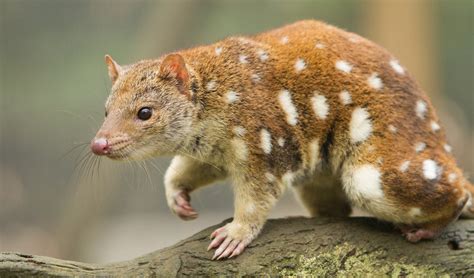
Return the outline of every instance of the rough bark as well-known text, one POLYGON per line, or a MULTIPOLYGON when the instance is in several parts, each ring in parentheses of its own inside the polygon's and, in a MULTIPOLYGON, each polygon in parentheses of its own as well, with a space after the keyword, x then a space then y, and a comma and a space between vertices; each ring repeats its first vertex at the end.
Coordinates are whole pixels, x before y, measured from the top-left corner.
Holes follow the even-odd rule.
POLYGON ((370 218, 328 219, 289 218, 268 221, 262 233, 247 249, 242 255, 234 259, 222 261, 211 261, 212 252, 205 251, 209 241, 209 233, 222 224, 204 230, 172 246, 129 261, 105 265, 89 264, 15 253, 0 253, 0 277, 14 276, 153 276, 172 277, 176 276, 269 275, 300 275, 312 274, 318 276, 365 276, 369 274, 376 276, 388 275, 393 277, 418 276, 441 276, 445 274, 464 277, 474 277, 474 220, 460 220, 453 224, 436 240, 412 244, 408 242, 390 225, 370 218))

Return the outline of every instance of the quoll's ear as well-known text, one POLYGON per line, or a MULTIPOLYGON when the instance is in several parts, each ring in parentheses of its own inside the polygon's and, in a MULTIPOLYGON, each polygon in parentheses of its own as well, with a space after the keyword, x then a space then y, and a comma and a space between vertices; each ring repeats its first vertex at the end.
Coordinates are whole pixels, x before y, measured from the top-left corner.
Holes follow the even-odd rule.
POLYGON ((108 69, 108 74, 112 83, 112 84, 116 81, 123 71, 121 66, 113 60, 111 56, 107 54, 106 56, 105 54, 105 61, 107 65, 108 69))
POLYGON ((163 61, 160 68, 160 75, 164 78, 172 78, 176 79, 178 85, 178 89, 181 93, 186 95, 189 99, 191 97, 188 89, 189 75, 188 71, 186 68, 185 62, 182 56, 178 54, 171 54, 166 56, 163 61))

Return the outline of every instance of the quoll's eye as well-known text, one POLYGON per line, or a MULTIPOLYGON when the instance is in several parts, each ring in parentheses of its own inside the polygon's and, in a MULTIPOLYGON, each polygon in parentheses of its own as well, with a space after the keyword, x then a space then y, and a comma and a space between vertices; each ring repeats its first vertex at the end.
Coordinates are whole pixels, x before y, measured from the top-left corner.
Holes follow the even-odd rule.
POLYGON ((105 112, 105 117, 109 116, 108 115, 108 112, 106 110, 105 112))
POLYGON ((144 121, 150 119, 150 118, 152 115, 152 109, 148 107, 144 107, 139 110, 137 116, 139 119, 144 121))

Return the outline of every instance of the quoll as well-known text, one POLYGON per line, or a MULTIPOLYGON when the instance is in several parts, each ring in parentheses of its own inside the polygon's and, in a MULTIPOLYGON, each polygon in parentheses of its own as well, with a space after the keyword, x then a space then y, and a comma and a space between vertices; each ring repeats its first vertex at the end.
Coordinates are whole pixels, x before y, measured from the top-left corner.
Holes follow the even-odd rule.
POLYGON ((364 209, 379 219, 394 223, 411 243, 436 237, 440 231, 461 214, 474 218, 473 198, 474 188, 457 166, 443 129, 427 96, 397 59, 381 47, 359 36, 321 22, 311 20, 300 22, 250 37, 231 37, 213 44, 176 52, 154 60, 145 60, 122 67, 107 55, 106 61, 113 86, 106 103, 106 119, 91 144, 93 153, 115 159, 141 159, 162 155, 175 155, 165 175, 166 198, 171 210, 183 219, 195 219, 198 213, 190 206, 190 193, 217 180, 229 178, 233 183, 235 210, 233 221, 213 232, 209 249, 216 248, 213 259, 228 258, 239 255, 260 232, 270 210, 288 186, 295 191, 312 216, 348 216, 353 206, 364 209))

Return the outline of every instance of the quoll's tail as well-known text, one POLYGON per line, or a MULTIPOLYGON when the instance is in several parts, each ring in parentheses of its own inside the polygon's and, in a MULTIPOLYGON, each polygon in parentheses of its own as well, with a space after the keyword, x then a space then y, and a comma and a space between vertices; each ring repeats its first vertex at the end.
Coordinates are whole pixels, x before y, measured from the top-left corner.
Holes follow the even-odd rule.
POLYGON ((462 213, 462 217, 467 218, 474 219, 474 185, 468 181, 466 179, 465 185, 467 193, 468 191, 469 198, 464 207, 462 213))

